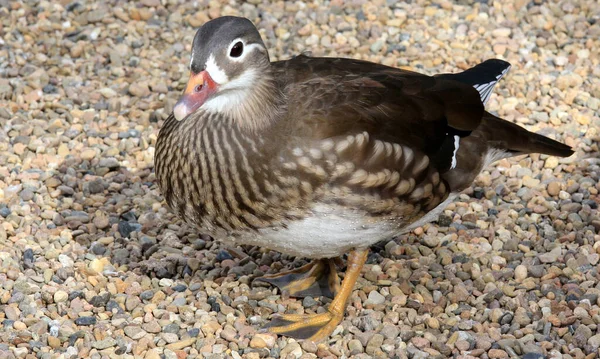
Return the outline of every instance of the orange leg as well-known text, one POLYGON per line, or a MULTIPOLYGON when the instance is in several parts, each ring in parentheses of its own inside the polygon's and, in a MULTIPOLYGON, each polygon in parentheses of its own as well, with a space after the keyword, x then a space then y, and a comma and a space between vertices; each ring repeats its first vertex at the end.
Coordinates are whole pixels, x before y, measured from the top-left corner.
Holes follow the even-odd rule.
POLYGON ((315 297, 324 296, 332 298, 339 289, 339 279, 336 268, 335 259, 324 259, 320 260, 315 260, 303 266, 290 271, 264 276, 254 280, 267 282, 278 287, 284 293, 292 297, 303 297, 310 296, 315 297))
POLYGON ((345 277, 339 289, 329 307, 327 312, 319 314, 284 314, 273 319, 265 328, 275 334, 280 334, 299 339, 306 339, 318 342, 327 338, 341 321, 344 315, 348 300, 353 290, 355 284, 367 259, 368 249, 353 250, 348 256, 347 269, 345 277))

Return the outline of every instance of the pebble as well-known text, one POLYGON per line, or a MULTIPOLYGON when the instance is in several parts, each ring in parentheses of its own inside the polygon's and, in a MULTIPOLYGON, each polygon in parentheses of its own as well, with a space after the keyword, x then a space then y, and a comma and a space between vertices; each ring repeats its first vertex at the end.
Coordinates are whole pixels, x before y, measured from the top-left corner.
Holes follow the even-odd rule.
POLYGON ((64 291, 60 290, 59 290, 55 292, 53 298, 54 298, 54 302, 57 303, 65 302, 68 298, 68 293, 64 291))
POLYGON ((508 353, 507 355, 506 351, 499 349, 491 349, 488 351, 488 355, 490 359, 497 359, 504 358, 508 358, 508 353))
POLYGON ((92 346, 97 349, 100 350, 106 349, 114 346, 118 343, 117 342, 115 339, 111 338, 106 338, 106 339, 94 342, 92 346))
POLYGON ((96 324, 97 320, 96 321, 96 317, 90 316, 83 316, 85 317, 80 317, 74 320, 76 325, 84 326, 88 326, 96 324))
POLYGON ((294 341, 289 343, 281 349, 280 356, 286 359, 289 355, 290 356, 297 359, 301 357, 303 353, 302 349, 298 343, 294 341))
POLYGON ((367 305, 371 304, 374 305, 383 304, 385 301, 385 297, 375 290, 370 292, 367 301, 363 304, 367 305))
POLYGON ((518 265, 515 269, 515 280, 519 282, 520 282, 527 278, 528 270, 527 272, 527 267, 524 265, 518 265))
POLYGON ((195 343, 196 339, 194 338, 188 338, 190 339, 186 339, 169 344, 165 347, 171 350, 180 350, 190 346, 194 343, 195 343))
POLYGON ((364 350, 363 346, 360 341, 356 339, 353 339, 348 342, 348 348, 350 352, 350 355, 354 355, 359 354, 364 352, 364 350))

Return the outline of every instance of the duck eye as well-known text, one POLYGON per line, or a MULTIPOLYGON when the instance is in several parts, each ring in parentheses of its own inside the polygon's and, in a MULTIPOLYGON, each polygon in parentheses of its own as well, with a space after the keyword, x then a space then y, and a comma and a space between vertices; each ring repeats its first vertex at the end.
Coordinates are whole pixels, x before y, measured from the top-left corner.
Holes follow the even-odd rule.
POLYGON ((238 41, 231 49, 230 52, 230 57, 232 57, 236 58, 241 56, 243 52, 243 43, 238 41))
POLYGON ((202 90, 203 86, 202 84, 198 84, 200 85, 196 85, 194 89, 194 92, 198 93, 199 92, 202 90))

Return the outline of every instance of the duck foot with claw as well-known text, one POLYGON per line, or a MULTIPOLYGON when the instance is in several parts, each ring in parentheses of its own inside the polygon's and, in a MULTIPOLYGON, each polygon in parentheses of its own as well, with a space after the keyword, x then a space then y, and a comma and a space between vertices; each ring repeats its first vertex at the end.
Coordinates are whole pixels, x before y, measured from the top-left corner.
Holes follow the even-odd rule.
POLYGON ((341 285, 329 307, 327 312, 319 314, 286 314, 274 317, 272 321, 263 328, 275 334, 279 334, 298 339, 306 339, 317 342, 327 339, 343 318, 346 306, 355 284, 367 259, 368 249, 359 249, 349 253, 346 275, 341 285))
POLYGON ((315 297, 324 296, 330 298, 334 298, 335 294, 339 291, 340 283, 336 267, 337 262, 339 262, 339 258, 333 259, 321 259, 312 261, 307 264, 292 270, 280 273, 270 275, 266 275, 255 280, 269 283, 276 286, 281 290, 283 295, 298 298, 303 298, 308 296, 315 297))

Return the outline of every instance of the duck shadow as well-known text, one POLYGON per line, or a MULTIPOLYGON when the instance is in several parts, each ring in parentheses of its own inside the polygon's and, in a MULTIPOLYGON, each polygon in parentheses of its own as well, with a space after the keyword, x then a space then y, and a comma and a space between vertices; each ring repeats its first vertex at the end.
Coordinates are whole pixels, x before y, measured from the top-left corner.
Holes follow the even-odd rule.
MULTIPOLYGON (((57 201, 70 203, 69 208, 60 209, 47 224, 47 229, 59 233, 65 229, 85 253, 81 259, 108 258, 108 262, 101 269, 104 275, 125 275, 128 271, 157 278, 222 281, 226 278, 248 281, 256 277, 304 265, 307 260, 252 246, 229 247, 176 218, 164 202, 156 182, 152 162, 142 168, 128 168, 115 156, 99 156, 89 159, 68 155, 45 181, 47 189, 57 201)), ((502 215, 498 218, 499 210, 515 210, 519 216, 516 225, 533 235, 522 245, 543 254, 554 243, 574 242, 583 245, 590 241, 589 233, 597 233, 600 228, 597 214, 598 196, 588 190, 580 191, 563 184, 565 192, 583 192, 582 196, 560 199, 535 190, 520 194, 512 191, 505 175, 492 166, 489 170, 494 178, 486 187, 479 181, 463 192, 463 197, 456 201, 472 207, 472 203, 483 204, 485 212, 472 215, 442 214, 438 220, 419 230, 372 245, 367 263, 388 267, 410 268, 415 262, 427 266, 453 266, 471 261, 468 255, 456 247, 458 238, 465 243, 483 237, 491 244, 498 238, 497 223, 504 227, 508 220, 502 215), (526 220, 535 212, 530 203, 533 197, 542 195, 559 206, 576 209, 578 217, 552 213, 542 214, 534 220, 526 220), (427 241, 430 236, 443 237, 438 241, 427 241), (570 222, 580 219, 575 225, 570 222)), ((507 267, 513 269, 517 262, 523 261, 527 265, 540 265, 540 258, 525 258, 525 253, 513 245, 516 239, 504 240, 503 246, 495 249, 508 261, 507 267)), ((565 170, 582 178, 596 178, 600 172, 600 160, 591 158, 587 161, 570 161, 555 172, 565 170)), ((536 155, 515 160, 524 168, 542 166, 543 158, 536 155)), ((408 281, 406 288, 414 288, 420 281, 417 277, 391 278, 383 272, 376 280, 408 281)), ((562 179, 540 175, 535 178, 547 182, 562 179)), ((161 125, 164 116, 158 119, 157 128, 161 125)))

